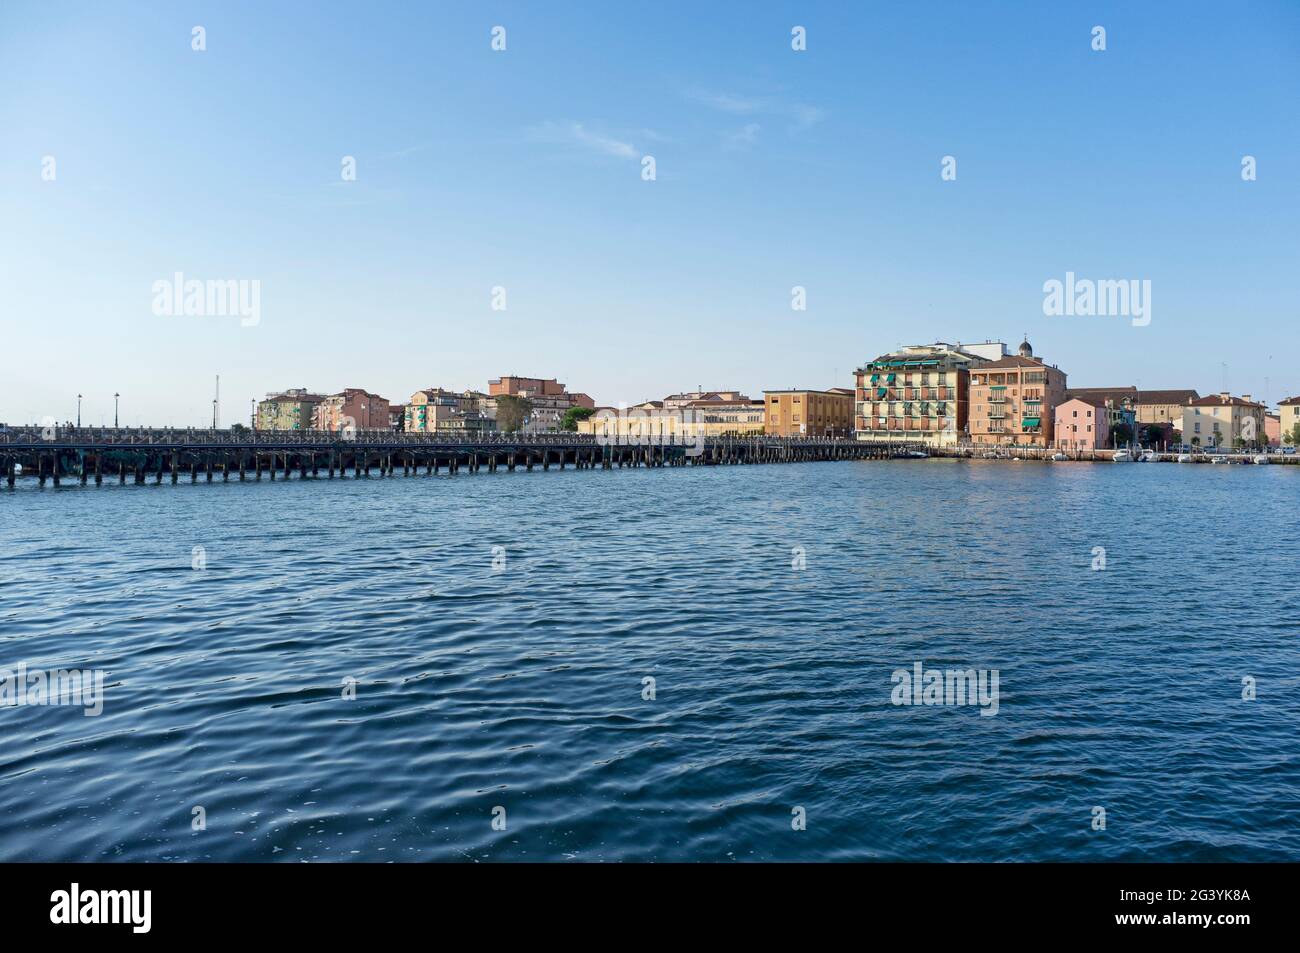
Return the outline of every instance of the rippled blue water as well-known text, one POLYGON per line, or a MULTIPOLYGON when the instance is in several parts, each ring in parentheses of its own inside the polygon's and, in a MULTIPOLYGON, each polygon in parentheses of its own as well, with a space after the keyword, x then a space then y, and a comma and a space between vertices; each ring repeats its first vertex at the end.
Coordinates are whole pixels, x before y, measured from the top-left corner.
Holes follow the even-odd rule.
POLYGON ((1295 554, 1300 468, 1021 463, 931 460, 652 470, 533 472, 149 487, 23 488, 0 495, 0 666, 104 668, 104 714, 87 718, 75 707, 0 707, 0 858, 95 860, 1147 860, 1300 859, 1300 635, 1295 554), (892 671, 925 666, 999 670, 999 713, 981 717, 978 707, 891 705, 892 671), (1257 699, 1242 700, 1243 676, 1257 679, 1257 699), (207 830, 191 830, 193 807, 206 809, 207 830), (205 547, 206 569, 191 569, 193 546, 205 547), (792 830, 793 808, 806 810, 807 830, 792 830), (1106 808, 1106 830, 1092 830, 1095 806, 1106 808), (1092 570, 1096 546, 1106 548, 1106 569, 1092 570), (356 678, 356 700, 344 699, 343 679, 356 678), (496 806, 505 809, 506 830, 491 826, 496 806), (655 678, 655 699, 642 699, 645 677, 655 678))

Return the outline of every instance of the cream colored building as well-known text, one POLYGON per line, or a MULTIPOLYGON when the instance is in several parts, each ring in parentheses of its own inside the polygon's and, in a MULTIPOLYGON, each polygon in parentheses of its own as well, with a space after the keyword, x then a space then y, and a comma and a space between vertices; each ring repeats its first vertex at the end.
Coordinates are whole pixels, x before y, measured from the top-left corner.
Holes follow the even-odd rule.
POLYGON ((1296 429, 1300 424, 1300 397, 1292 397, 1279 402, 1278 409, 1280 419, 1279 426, 1282 445, 1297 445, 1300 441, 1292 440, 1288 442, 1287 437, 1296 435, 1296 429))
POLYGON ((761 435, 764 431, 765 410, 763 401, 751 399, 735 392, 728 392, 725 396, 713 391, 703 399, 680 400, 680 395, 673 395, 663 401, 650 401, 624 408, 598 408, 592 416, 577 423, 578 432, 634 444, 678 441, 706 437, 761 435), (667 406, 671 400, 675 406, 667 406))
POLYGON ((1184 443, 1207 449, 1212 448, 1232 449, 1240 443, 1246 447, 1258 446, 1267 440, 1263 405, 1252 401, 1249 395, 1234 397, 1226 392, 1193 400, 1183 408, 1182 439, 1184 443))

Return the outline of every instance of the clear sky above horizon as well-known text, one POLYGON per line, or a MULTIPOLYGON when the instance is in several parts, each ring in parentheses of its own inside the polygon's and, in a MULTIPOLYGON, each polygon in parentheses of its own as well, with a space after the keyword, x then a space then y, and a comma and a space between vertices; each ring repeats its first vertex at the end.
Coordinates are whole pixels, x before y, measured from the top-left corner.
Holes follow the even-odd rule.
POLYGON ((280 3, 56 4, 9 0, 0 7, 0 301, 4 320, 0 422, 73 418, 82 392, 84 423, 112 422, 114 391, 121 391, 123 424, 200 425, 210 420, 214 375, 221 374, 223 423, 248 419, 249 399, 292 386, 327 392, 358 385, 400 402, 421 386, 478 387, 504 373, 554 377, 608 405, 691 388, 850 387, 853 367, 903 343, 1029 339, 1038 355, 1064 368, 1072 386, 1192 387, 1280 398, 1300 393, 1295 344, 1300 302, 1300 3, 1121 3, 309 4, 280 3), (1140 328, 1124 317, 1044 316, 1043 282, 1065 276, 1152 281, 1151 324, 1140 328), (152 284, 180 272, 189 279, 260 281, 260 318, 155 315, 152 284), (792 26, 807 28, 807 51, 791 50, 792 26), (791 287, 807 288, 807 311, 791 309, 791 287), (506 27, 507 50, 490 49, 492 26, 506 27), (940 178, 943 156, 957 158, 956 181, 940 178), (1106 27, 1106 51, 1092 50, 1093 25, 1106 27), (342 157, 356 157, 356 181, 342 180, 342 157), (1242 181, 1245 155, 1257 159, 1257 181, 1242 181), (191 49, 193 26, 205 27, 206 51, 191 49), (656 180, 642 180, 642 156, 654 156, 656 180), (495 286, 506 289, 506 311, 491 308, 495 286))

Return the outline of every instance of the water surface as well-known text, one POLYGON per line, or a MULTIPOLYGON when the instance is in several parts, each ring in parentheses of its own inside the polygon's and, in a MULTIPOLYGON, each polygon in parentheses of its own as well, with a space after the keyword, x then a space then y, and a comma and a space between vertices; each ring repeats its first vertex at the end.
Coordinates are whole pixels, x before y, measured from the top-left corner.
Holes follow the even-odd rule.
POLYGON ((103 715, 91 718, 72 707, 0 707, 0 860, 20 860, 1264 860, 1300 860, 1300 663, 1295 550, 1300 467, 1054 464, 930 460, 606 471, 555 471, 167 486, 21 488, 0 494, 0 667, 99 668, 107 672, 103 715), (971 707, 891 705, 892 671, 925 666, 999 671, 998 714, 971 707), (1106 830, 1092 830, 1094 806, 1106 808, 1106 830), (207 830, 192 830, 194 807, 204 807, 207 830), (1257 699, 1242 700, 1245 676, 1256 679, 1257 699), (807 830, 792 830, 793 809, 804 808, 807 830), (191 568, 199 545, 207 568, 191 568))

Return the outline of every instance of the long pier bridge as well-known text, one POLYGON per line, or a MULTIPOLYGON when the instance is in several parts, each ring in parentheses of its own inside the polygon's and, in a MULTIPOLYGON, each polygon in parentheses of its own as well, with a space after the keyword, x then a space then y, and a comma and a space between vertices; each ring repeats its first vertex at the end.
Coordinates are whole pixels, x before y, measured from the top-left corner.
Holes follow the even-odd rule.
POLYGON ((7 487, 14 487, 19 476, 58 486, 64 481, 136 483, 178 481, 187 474, 190 482, 262 479, 351 476, 426 473, 514 469, 658 467, 724 465, 882 458, 891 455, 889 446, 846 439, 754 437, 712 438, 680 444, 653 442, 616 443, 581 434, 487 435, 478 437, 384 431, 320 432, 143 429, 119 428, 23 427, 0 430, 0 465, 7 487))

